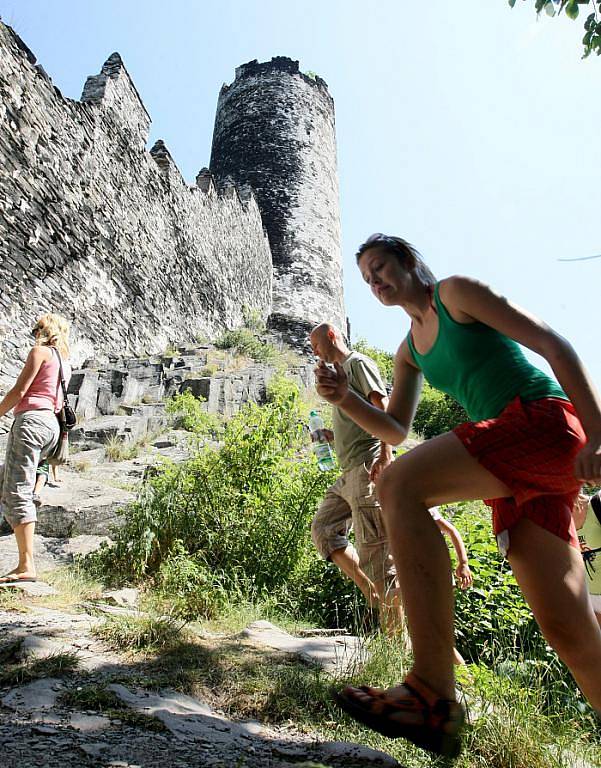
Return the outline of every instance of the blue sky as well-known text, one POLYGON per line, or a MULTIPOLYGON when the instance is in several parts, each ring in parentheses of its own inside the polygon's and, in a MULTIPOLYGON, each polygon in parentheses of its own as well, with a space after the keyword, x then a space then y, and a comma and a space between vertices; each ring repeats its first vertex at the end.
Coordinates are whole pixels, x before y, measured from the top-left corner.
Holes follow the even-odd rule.
POLYGON ((329 0, 283 3, 272 0, 222 0, 218 3, 187 0, 103 0, 102 4, 72 0, 0 0, 1 17, 18 31, 66 97, 79 98, 86 76, 97 73, 110 52, 119 50, 153 120, 149 146, 162 137, 188 182, 208 163, 216 102, 221 83, 232 81, 237 64, 283 54, 300 60, 301 69, 315 71, 327 81, 336 104, 346 303, 354 337, 393 351, 408 329, 401 310, 381 308, 360 280, 352 257, 357 245, 374 230, 403 235, 416 245, 439 277, 455 273, 477 276, 548 322, 571 340, 600 387, 601 383, 600 324, 596 296, 600 288, 601 260, 567 263, 558 260, 599 254, 601 141, 599 137, 601 58, 581 59, 582 22, 565 18, 537 20, 530 0, 510 9, 506 0, 430 0, 426 3, 391 0, 329 0))

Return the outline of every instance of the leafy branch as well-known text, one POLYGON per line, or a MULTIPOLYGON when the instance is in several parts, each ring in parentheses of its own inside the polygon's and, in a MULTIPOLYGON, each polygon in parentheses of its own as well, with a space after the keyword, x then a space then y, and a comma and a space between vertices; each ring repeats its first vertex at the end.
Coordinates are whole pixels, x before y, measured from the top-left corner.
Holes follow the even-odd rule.
MULTIPOLYGON (((580 16, 580 6, 592 7, 592 11, 587 17, 584 23, 584 29, 585 33, 582 41, 584 48, 583 58, 588 57, 592 52, 601 55, 601 0, 535 0, 535 9, 538 15, 544 11, 547 15, 552 16, 560 15, 563 11, 572 21, 580 16)), ((518 0, 508 0, 510 7, 514 7, 518 0)))

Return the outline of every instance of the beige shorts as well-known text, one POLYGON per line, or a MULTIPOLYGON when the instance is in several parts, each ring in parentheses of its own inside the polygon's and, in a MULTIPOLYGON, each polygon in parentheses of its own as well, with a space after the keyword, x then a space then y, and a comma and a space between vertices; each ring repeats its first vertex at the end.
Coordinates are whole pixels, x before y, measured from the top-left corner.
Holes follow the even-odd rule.
POLYGON ((387 537, 378 500, 376 499, 374 484, 369 481, 369 472, 365 465, 359 465, 343 473, 334 485, 329 488, 312 522, 312 539, 319 553, 326 559, 330 558, 331 553, 339 549, 344 549, 350 544, 348 537, 352 526, 354 531, 355 543, 361 568, 372 581, 379 581, 395 575, 394 563, 390 554, 387 537))
POLYGON ((7 444, 5 461, 0 482, 0 507, 5 519, 13 529, 16 525, 35 522, 37 518, 36 509, 33 499, 33 493, 36 480, 36 473, 39 463, 51 453, 56 444, 59 434, 58 420, 52 410, 32 410, 18 413, 13 421, 7 444))

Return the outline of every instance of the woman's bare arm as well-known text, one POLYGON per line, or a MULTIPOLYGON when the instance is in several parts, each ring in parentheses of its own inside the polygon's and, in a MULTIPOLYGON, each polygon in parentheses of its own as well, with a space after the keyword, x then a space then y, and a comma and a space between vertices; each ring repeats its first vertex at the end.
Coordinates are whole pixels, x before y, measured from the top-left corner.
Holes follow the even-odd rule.
POLYGON ((15 384, 7 393, 0 403, 0 417, 6 415, 13 407, 17 405, 27 392, 39 370, 43 362, 47 361, 48 348, 38 346, 32 348, 29 354, 22 370, 15 384))

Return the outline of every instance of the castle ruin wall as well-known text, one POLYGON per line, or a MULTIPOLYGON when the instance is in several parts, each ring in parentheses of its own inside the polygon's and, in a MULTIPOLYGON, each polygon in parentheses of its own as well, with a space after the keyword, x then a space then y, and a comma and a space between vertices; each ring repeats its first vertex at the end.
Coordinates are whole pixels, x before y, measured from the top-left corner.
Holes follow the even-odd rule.
POLYGON ((13 384, 27 353, 31 325, 40 314, 53 310, 73 321, 73 360, 79 364, 85 357, 161 351, 169 342, 186 340, 242 325, 245 306, 267 318, 271 310, 272 258, 257 204, 251 192, 232 188, 220 196, 208 177, 200 173, 198 187, 188 187, 163 143, 158 141, 150 152, 146 149, 150 119, 118 54, 110 56, 99 75, 87 79, 81 102, 64 98, 17 35, 0 22, 0 391, 13 384))

